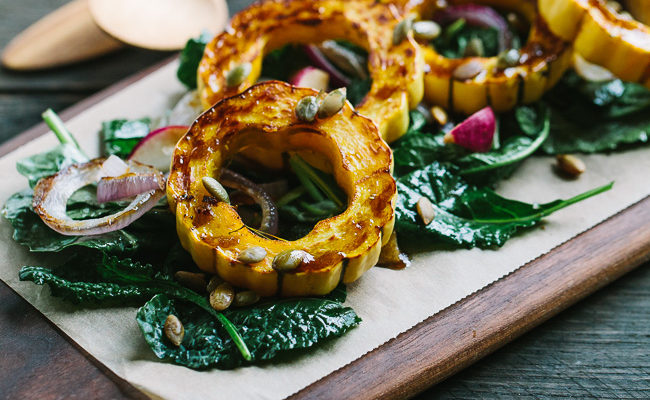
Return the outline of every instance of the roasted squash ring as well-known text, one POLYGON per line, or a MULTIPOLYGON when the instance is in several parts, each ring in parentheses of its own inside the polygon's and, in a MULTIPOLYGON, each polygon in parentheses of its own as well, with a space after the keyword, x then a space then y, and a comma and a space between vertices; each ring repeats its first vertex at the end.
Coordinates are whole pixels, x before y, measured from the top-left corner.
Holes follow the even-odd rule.
POLYGON ((409 34, 407 39, 396 45, 392 44, 393 31, 400 18, 398 7, 373 0, 318 0, 312 1, 302 0, 286 1, 277 0, 257 3, 235 15, 226 31, 216 37, 207 45, 198 69, 198 85, 204 107, 209 107, 220 99, 239 93, 256 82, 260 75, 264 54, 290 43, 318 43, 330 39, 346 39, 368 50, 368 64, 372 85, 365 99, 357 106, 357 110, 374 121, 378 126, 382 136, 388 142, 394 141, 406 132, 409 121, 408 110, 417 107, 423 96, 423 59, 419 47, 409 34), (252 71, 240 85, 230 88, 226 86, 226 76, 231 69, 240 64, 252 63, 252 71))
POLYGON ((575 51, 588 61, 601 66, 609 70, 618 77, 626 81, 639 82, 650 88, 650 28, 640 22, 623 18, 600 1, 594 0, 539 0, 539 6, 540 14, 548 23, 551 30, 563 39, 574 43, 575 51))
MULTIPOLYGON (((520 65, 504 69, 497 69, 497 57, 471 57, 456 59, 449 59, 436 52, 432 46, 423 46, 425 60, 428 70, 424 73, 425 102, 446 108, 451 111, 470 114, 489 105, 497 112, 507 111, 518 105, 535 102, 556 83, 571 64, 571 49, 569 44, 550 32, 544 21, 538 17, 534 0, 481 0, 472 2, 514 11, 520 14, 530 22, 531 28, 527 43, 521 50, 520 65), (482 64, 484 71, 470 79, 461 80, 454 77, 454 71, 461 65, 474 60, 482 64)), ((437 2, 429 0, 412 9, 424 19, 431 18, 438 9, 437 2)), ((464 4, 470 1, 450 1, 449 4, 464 4)))
POLYGON ((197 119, 175 148, 167 189, 168 202, 176 216, 177 230, 181 243, 201 269, 219 275, 231 284, 251 289, 264 296, 275 295, 288 296, 321 295, 332 291, 339 282, 352 282, 377 263, 383 239, 387 242, 393 230, 396 185, 389 171, 392 157, 390 149, 381 138, 374 123, 357 113, 347 101, 342 110, 329 118, 306 123, 296 117, 295 108, 301 98, 318 93, 312 89, 294 87, 282 82, 270 81, 255 85, 238 95, 220 101, 197 119), (201 183, 204 176, 218 177, 223 163, 246 146, 264 147, 279 152, 310 151, 322 153, 330 160, 336 181, 347 195, 348 207, 342 214, 320 221, 308 235, 295 241, 270 240, 257 235, 245 227, 235 208, 210 196, 201 183), (290 249, 305 250, 313 256, 313 260, 303 262, 295 271, 280 273, 272 268, 272 261, 277 254, 290 249), (237 261, 239 253, 251 246, 260 246, 268 250, 264 261, 249 265, 237 261))

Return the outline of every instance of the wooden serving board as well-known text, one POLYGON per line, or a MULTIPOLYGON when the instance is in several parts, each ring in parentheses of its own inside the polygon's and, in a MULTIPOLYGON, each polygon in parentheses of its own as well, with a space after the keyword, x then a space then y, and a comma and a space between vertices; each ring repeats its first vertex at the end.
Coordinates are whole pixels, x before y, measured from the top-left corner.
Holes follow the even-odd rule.
MULTIPOLYGON (((362 357, 296 393, 291 399, 336 397, 358 399, 410 397, 483 357, 593 292, 650 259, 650 230, 646 225, 650 220, 650 196, 642 200, 479 291, 424 321, 362 357)), ((0 334, 11 346, 9 350, 1 349, 0 366, 0 387, 5 388, 2 394, 15 398, 31 397, 56 398, 69 396, 72 388, 56 385, 60 379, 72 377, 78 384, 75 392, 82 398, 144 397, 139 391, 95 360, 52 324, 61 337, 48 328, 44 317, 35 322, 27 316, 38 312, 22 300, 3 283, 0 287, 0 300, 3 305, 0 314, 0 334), (35 377, 29 384, 15 380, 26 376, 35 377), (62 335, 80 351, 80 354, 65 344, 62 335), (23 354, 37 354, 26 359, 23 354)), ((62 119, 67 120, 168 63, 161 64, 119 83, 63 112, 62 119)), ((42 123, 0 146, 0 157, 49 131, 42 123)))

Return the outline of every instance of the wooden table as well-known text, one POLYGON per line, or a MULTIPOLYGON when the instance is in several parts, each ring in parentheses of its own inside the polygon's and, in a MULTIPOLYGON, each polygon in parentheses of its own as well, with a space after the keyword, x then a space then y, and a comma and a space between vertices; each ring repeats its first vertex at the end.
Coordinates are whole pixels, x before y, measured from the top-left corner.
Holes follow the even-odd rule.
MULTIPOLYGON (((650 267, 646 264, 457 375, 423 393, 420 398, 569 397, 608 398, 650 398, 650 267)), ((142 398, 138 391, 95 364, 83 351, 65 338, 34 309, 2 283, 0 287, 0 398, 142 398)), ((7 140, 40 121, 40 114, 47 106, 59 111, 120 79, 156 63, 170 55, 131 49, 127 49, 97 60, 62 69, 30 73, 18 73, 0 70, 0 142, 7 140)), ((0 25, 0 48, 4 47, 8 40, 29 24, 66 1, 14 0, 0 0, 0 15, 7 16, 0 25)), ((229 1, 232 11, 238 11, 249 0, 229 1)))

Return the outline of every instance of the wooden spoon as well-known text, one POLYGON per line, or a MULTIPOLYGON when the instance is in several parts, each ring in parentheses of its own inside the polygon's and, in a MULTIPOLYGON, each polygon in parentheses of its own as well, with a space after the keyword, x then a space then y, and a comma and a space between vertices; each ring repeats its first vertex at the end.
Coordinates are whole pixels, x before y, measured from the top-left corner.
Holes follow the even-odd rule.
POLYGON ((30 26, 11 41, 2 53, 1 61, 4 67, 19 70, 34 70, 60 66, 89 59, 122 48, 125 43, 140 47, 156 50, 180 50, 189 38, 197 36, 205 31, 215 34, 222 30, 226 23, 228 12, 225 0, 73 0, 30 26))

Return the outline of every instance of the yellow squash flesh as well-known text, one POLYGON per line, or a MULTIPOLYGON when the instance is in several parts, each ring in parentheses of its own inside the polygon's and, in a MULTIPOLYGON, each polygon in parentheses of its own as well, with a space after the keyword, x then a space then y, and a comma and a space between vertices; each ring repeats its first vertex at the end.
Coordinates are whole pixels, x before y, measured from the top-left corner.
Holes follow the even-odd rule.
MULTIPOLYGON (((410 34, 405 40, 394 46, 392 42, 393 31, 401 16, 397 6, 371 0, 305 0, 283 1, 276 0, 256 3, 234 16, 227 30, 216 37, 207 45, 198 70, 198 85, 204 107, 209 107, 222 98, 239 93, 254 84, 260 76, 263 56, 271 51, 290 43, 315 44, 331 39, 345 39, 368 50, 368 68, 373 83, 367 97, 357 107, 358 111, 376 123, 383 138, 388 142, 394 141, 406 132, 409 120, 408 111, 418 105, 423 95, 423 84, 422 79, 424 67, 422 53, 410 34), (252 71, 240 85, 233 87, 226 87, 226 76, 231 69, 242 63, 252 63, 252 71)), ((274 163, 266 161, 267 165, 279 164, 277 158, 274 163)))
POLYGON ((650 88, 650 28, 642 23, 629 19, 606 6, 604 2, 593 0, 539 0, 538 4, 541 16, 545 19, 553 32, 565 40, 573 42, 575 51, 588 61, 601 66, 609 70, 615 75, 623 80, 641 83, 650 88))
POLYGON ((377 262, 383 240, 388 241, 393 229, 396 186, 389 172, 392 159, 391 151, 379 135, 374 122, 356 113, 347 101, 342 110, 329 118, 306 123, 296 117, 295 108, 301 98, 318 93, 312 89, 297 88, 282 82, 270 81, 255 85, 238 95, 222 100, 199 117, 175 148, 167 189, 168 202, 176 216, 177 230, 181 243, 202 270, 217 274, 233 285, 251 289, 264 296, 276 295, 287 296, 322 295, 334 289, 338 283, 354 281, 377 262), (241 150, 247 148, 253 150, 263 148, 277 153, 290 152, 319 152, 330 161, 335 179, 347 196, 347 209, 341 214, 318 222, 312 231, 303 238, 293 241, 274 240, 261 237, 245 227, 235 208, 210 196, 202 185, 202 178, 207 176, 218 178, 223 164, 241 150), (279 273, 272 266, 273 257, 283 251, 291 249, 304 250, 311 254, 314 259, 304 261, 295 271, 279 273), (248 266, 237 261, 239 253, 251 246, 262 246, 268 253, 263 261, 248 266))
MULTIPOLYGON (((436 52, 432 45, 423 46, 427 70, 424 77, 425 99, 429 104, 441 106, 451 111, 470 114, 488 106, 499 112, 510 110, 517 105, 535 102, 549 89, 555 84, 571 64, 571 52, 570 45, 549 31, 545 23, 537 14, 534 0, 492 0, 460 1, 448 1, 449 5, 472 3, 490 6, 503 10, 516 12, 530 22, 531 28, 527 43, 521 50, 519 65, 504 69, 497 69, 497 57, 470 57, 455 59, 449 59, 436 52), (457 79, 452 75, 459 66, 471 61, 481 63, 483 71, 471 79, 457 79)), ((411 8, 422 19, 431 19, 440 6, 440 2, 428 0, 411 8)))

